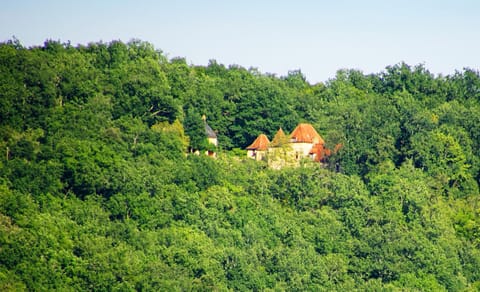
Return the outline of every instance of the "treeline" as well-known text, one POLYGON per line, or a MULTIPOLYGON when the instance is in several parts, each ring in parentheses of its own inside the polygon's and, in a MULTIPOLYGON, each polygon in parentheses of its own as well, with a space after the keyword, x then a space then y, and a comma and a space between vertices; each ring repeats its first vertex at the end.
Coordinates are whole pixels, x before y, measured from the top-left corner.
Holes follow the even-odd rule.
POLYGON ((469 68, 449 76, 434 76, 423 65, 412 66, 402 63, 386 68, 384 72, 368 75, 356 70, 341 70, 327 83, 309 84, 299 69, 281 77, 234 65, 227 67, 212 60, 208 66, 192 66, 181 58, 169 59, 150 44, 142 41, 99 43, 76 46, 48 40, 43 46, 25 48, 15 39, 0 45, 0 290, 275 290, 322 291, 379 290, 474 291, 480 288, 480 209, 478 205, 480 172, 480 74, 469 68), (315 165, 271 171, 263 163, 247 160, 242 150, 261 132, 271 137, 280 127, 290 132, 300 122, 312 123, 330 147, 340 143, 344 146, 325 166, 315 165), (201 116, 205 114, 211 127, 219 133, 218 159, 186 154, 188 150, 208 148, 201 116))

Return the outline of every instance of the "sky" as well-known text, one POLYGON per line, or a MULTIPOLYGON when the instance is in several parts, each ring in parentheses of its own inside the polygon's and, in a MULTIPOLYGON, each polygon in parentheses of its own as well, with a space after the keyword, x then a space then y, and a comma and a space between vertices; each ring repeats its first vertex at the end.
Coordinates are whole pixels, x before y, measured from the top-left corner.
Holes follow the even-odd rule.
POLYGON ((42 45, 48 39, 69 42, 73 45, 118 40, 126 42, 136 38, 151 43, 168 57, 185 57, 188 63, 196 65, 206 65, 213 59, 226 66, 234 64, 247 68, 257 68, 260 72, 286 76, 290 70, 301 70, 310 83, 324 82, 334 77, 338 69, 358 69, 366 74, 383 72, 386 67, 404 62, 412 66, 422 64, 433 74, 450 75, 467 67, 478 71, 480 67, 480 0, 365 0, 361 1, 349 0, 237 0, 171 0, 167 1, 121 0, 83 0, 79 1, 57 0, 0 0, 0 43, 16 37, 25 47, 42 45))

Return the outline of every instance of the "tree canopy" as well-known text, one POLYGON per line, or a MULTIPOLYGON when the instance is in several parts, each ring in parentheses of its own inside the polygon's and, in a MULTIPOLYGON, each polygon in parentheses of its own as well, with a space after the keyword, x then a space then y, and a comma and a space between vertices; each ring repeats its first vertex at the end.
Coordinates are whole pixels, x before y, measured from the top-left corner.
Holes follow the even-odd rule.
POLYGON ((47 40, 43 45, 26 48, 17 39, 0 44, 0 291, 33 290, 144 290, 148 291, 193 290, 367 291, 376 290, 427 291, 477 291, 480 287, 480 73, 469 67, 448 76, 434 76, 422 65, 395 64, 376 74, 365 74, 357 70, 340 70, 327 83, 309 84, 300 69, 280 77, 235 65, 225 66, 212 59, 207 66, 190 65, 182 58, 169 59, 152 45, 139 40, 92 43, 78 46, 47 40), (243 149, 262 132, 272 139, 280 127, 289 133, 300 122, 311 122, 332 150, 337 143, 344 146, 324 164, 306 164, 296 168, 269 169, 265 162, 247 159, 243 149), (219 137, 218 158, 189 154, 188 149, 208 149, 202 114, 219 137))

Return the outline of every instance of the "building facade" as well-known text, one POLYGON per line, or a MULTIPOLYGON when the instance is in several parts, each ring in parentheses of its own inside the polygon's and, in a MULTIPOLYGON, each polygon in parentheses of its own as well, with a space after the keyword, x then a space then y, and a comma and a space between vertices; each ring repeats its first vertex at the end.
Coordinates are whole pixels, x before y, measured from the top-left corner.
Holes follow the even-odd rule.
POLYGON ((257 160, 265 160, 270 167, 277 169, 286 166, 294 166, 298 165, 302 159, 308 159, 317 162, 323 163, 331 155, 331 151, 325 147, 325 143, 323 139, 314 128, 311 124, 301 123, 294 129, 290 135, 286 135, 281 127, 277 132, 270 143, 268 138, 265 134, 260 134, 251 145, 247 146, 247 157, 257 160))

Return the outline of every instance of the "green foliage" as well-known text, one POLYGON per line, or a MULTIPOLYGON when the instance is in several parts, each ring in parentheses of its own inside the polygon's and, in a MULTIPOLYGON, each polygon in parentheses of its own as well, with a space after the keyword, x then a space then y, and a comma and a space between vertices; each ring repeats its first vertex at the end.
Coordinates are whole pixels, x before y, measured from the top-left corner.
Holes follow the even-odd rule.
MULTIPOLYGON (((365 75, 357 70, 341 70, 325 84, 310 85, 300 70, 290 71, 287 76, 279 77, 234 65, 228 67, 213 60, 206 66, 193 66, 178 58, 170 60, 148 43, 142 41, 95 43, 77 47, 48 40, 40 47, 24 48, 16 39, 0 45, 0 257, 0 291, 141 290, 150 291, 195 290, 270 291, 476 291, 480 286, 480 213, 479 202, 480 156, 480 126, 479 73, 469 68, 448 77, 435 76, 421 65, 412 67, 403 63, 387 67, 383 73, 365 75), (260 132, 272 137, 280 126, 288 132, 299 122, 312 123, 332 150, 342 144, 326 165, 296 163, 272 170, 266 163, 247 159, 244 149, 260 132), (204 113, 218 136, 217 158, 186 154, 195 150, 211 150, 205 135, 204 113)), ((289 147, 280 147, 269 155, 284 155, 289 147)))
POLYGON ((186 133, 189 138, 190 146, 191 151, 199 150, 203 150, 207 148, 208 143, 206 134, 204 120, 203 122, 202 117, 198 111, 191 107, 186 110, 184 124, 184 128, 186 129, 186 133))

